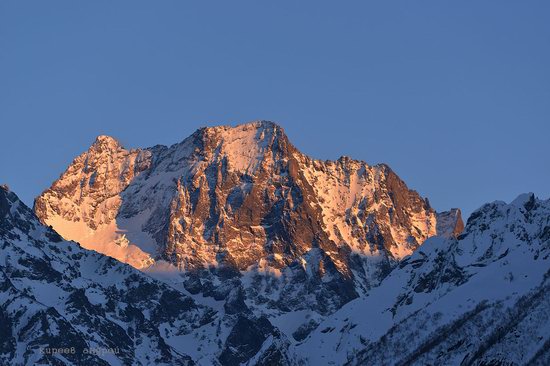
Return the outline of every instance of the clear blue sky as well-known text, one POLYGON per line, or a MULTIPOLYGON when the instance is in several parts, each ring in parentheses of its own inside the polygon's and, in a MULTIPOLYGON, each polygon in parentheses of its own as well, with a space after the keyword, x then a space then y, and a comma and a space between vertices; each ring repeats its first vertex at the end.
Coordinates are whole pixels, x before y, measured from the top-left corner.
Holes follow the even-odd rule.
POLYGON ((511 200, 520 192, 532 191, 544 199, 550 196, 550 1, 160 1, 0 1, 0 182, 8 183, 27 203, 54 181, 74 157, 86 149, 100 133, 117 137, 128 147, 142 147, 179 142, 200 126, 233 123, 262 119, 274 120, 284 127, 295 146, 313 157, 334 160, 343 154, 372 163, 387 162, 410 186, 429 198, 436 210, 461 207, 467 214, 488 200, 511 200))

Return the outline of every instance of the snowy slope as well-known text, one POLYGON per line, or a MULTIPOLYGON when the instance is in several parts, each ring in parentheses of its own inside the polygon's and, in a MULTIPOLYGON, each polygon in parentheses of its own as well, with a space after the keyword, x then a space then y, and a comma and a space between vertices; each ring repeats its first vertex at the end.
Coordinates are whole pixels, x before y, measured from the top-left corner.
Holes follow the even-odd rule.
POLYGON ((21 365, 208 365, 235 365, 253 359, 259 364, 270 359, 278 359, 280 364, 297 364, 286 352, 290 342, 266 319, 254 317, 237 298, 226 296, 214 301, 198 296, 196 301, 184 290, 171 287, 111 258, 95 252, 82 249, 77 243, 64 241, 56 232, 42 225, 32 211, 21 202, 14 193, 2 185, 0 194, 0 364, 21 365))
POLYGON ((549 364, 550 320, 550 202, 536 199, 532 193, 520 196, 510 204, 495 202, 484 206, 472 214, 463 233, 456 239, 432 238, 406 259, 376 288, 365 297, 350 302, 317 327, 305 341, 295 347, 295 353, 307 355, 309 364, 374 364, 385 365, 408 364, 549 364))

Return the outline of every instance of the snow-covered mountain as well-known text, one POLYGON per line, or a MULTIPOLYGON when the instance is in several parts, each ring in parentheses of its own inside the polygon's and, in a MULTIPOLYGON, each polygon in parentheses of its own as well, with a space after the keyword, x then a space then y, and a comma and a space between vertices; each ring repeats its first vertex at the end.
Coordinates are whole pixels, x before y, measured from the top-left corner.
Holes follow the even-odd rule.
POLYGON ((0 188, 0 364, 29 365, 189 365, 193 364, 250 365, 403 365, 407 364, 514 365, 548 365, 550 360, 550 200, 542 201, 529 194, 522 195, 510 204, 496 202, 483 206, 470 217, 463 233, 457 238, 430 238, 364 297, 351 301, 312 329, 300 328, 304 338, 298 343, 285 335, 293 316, 301 317, 300 311, 286 314, 286 321, 255 316, 246 303, 241 287, 234 287, 231 277, 211 287, 211 296, 205 296, 155 280, 133 268, 101 254, 83 249, 77 243, 64 241, 56 232, 40 223, 32 211, 4 186, 0 188))
POLYGON ((307 364, 348 365, 546 365, 550 364, 550 200, 543 201, 535 198, 533 194, 523 194, 510 204, 499 202, 487 204, 471 215, 464 231, 457 239, 430 238, 365 297, 350 302, 317 327, 294 351, 298 354, 307 355, 307 364))
POLYGON ((465 228, 458 209, 437 213, 386 165, 371 165, 344 157, 335 162, 310 159, 292 146, 281 128, 270 122, 258 122, 232 127, 202 128, 177 145, 128 150, 111 137, 99 136, 89 150, 76 158, 58 180, 35 201, 34 213, 4 186, 0 187, 0 365, 289 365, 549 365, 550 357, 550 200, 539 200, 532 194, 523 194, 511 203, 497 202, 484 205, 470 216, 465 228))
POLYGON ((450 236, 463 230, 459 210, 438 214, 430 207, 428 202, 413 191, 385 164, 373 166, 345 157, 335 161, 314 160, 298 151, 289 141, 282 128, 270 122, 261 121, 232 127, 225 126, 200 129, 182 142, 169 147, 157 146, 151 148, 127 150, 111 137, 99 136, 89 150, 76 158, 58 180, 35 200, 35 212, 42 222, 51 226, 64 237, 147 271, 175 267, 186 272, 185 284, 190 291, 209 294, 220 279, 231 278, 237 288, 241 288, 251 307, 261 313, 269 309, 278 311, 313 310, 318 314, 329 314, 374 286, 404 257, 408 255, 429 237, 439 234, 450 236))
POLYGON ((238 365, 253 359, 255 364, 297 364, 297 360, 290 359, 287 353, 289 342, 267 319, 254 317, 237 295, 215 300, 200 298, 201 303, 193 300, 184 289, 173 288, 107 256, 81 248, 77 243, 64 241, 55 231, 42 225, 32 211, 21 202, 14 193, 0 186, 0 365, 215 365, 238 365))

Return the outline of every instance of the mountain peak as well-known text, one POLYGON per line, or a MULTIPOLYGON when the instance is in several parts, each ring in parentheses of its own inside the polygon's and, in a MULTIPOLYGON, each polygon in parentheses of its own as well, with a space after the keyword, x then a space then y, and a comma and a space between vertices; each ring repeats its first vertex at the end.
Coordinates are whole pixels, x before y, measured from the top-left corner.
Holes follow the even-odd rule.
POLYGON ((224 125, 218 126, 206 127, 206 129, 213 130, 250 130, 254 129, 261 130, 274 130, 278 129, 283 130, 281 126, 274 122, 265 120, 256 120, 250 122, 242 123, 234 125, 224 125))
POLYGON ((259 121, 255 121, 243 124, 245 126, 250 126, 258 129, 267 130, 278 130, 284 132, 284 129, 278 124, 274 122, 266 120, 257 120, 259 121))
POLYGON ((8 190, 6 185, 0 185, 0 219, 4 217, 5 217, 8 212, 11 205, 10 201, 8 199, 9 190, 8 190))
POLYGON ((518 207, 526 207, 533 203, 535 201, 535 197, 534 193, 530 192, 529 193, 525 193, 521 194, 511 202, 511 205, 518 207))
POLYGON ((226 125, 210 127, 204 127, 196 131, 192 136, 193 144, 197 146, 209 155, 219 157, 226 160, 229 170, 251 173, 255 172, 262 164, 269 164, 273 159, 272 153, 276 151, 284 155, 288 153, 288 148, 291 147, 283 129, 278 125, 269 121, 256 121, 237 125, 226 125))
POLYGON ((464 224, 461 211, 459 208, 452 208, 448 211, 437 213, 437 229, 438 235, 447 238, 452 237, 456 237, 461 234, 464 229, 464 224))
POLYGON ((239 124, 234 127, 238 127, 245 126, 249 128, 268 129, 272 129, 270 130, 277 129, 283 129, 281 126, 276 123, 272 121, 266 120, 257 120, 253 121, 239 124))
POLYGON ((243 137, 243 134, 249 134, 253 136, 259 136, 266 133, 272 134, 279 133, 284 134, 284 129, 274 122, 261 120, 235 125, 226 125, 207 127, 202 128, 199 130, 209 135, 215 135, 226 139, 233 137, 243 137))
POLYGON ((117 150, 122 147, 122 146, 118 140, 110 136, 106 135, 101 135, 97 136, 94 142, 91 147, 92 149, 107 150, 117 150))
MULTIPOLYGON (((120 258, 142 268, 142 256, 137 263, 129 253, 136 247, 151 256, 157 256, 183 268, 196 268, 229 263, 242 271, 262 259, 278 269, 305 258, 319 265, 319 261, 335 262, 345 276, 349 275, 350 252, 375 257, 382 254, 392 261, 407 255, 427 238, 436 234, 436 213, 417 192, 410 190, 403 181, 384 164, 373 167, 348 157, 342 157, 339 163, 311 159, 293 146, 279 125, 271 121, 259 120, 243 124, 201 128, 183 141, 168 148, 127 150, 120 148, 116 140, 108 136, 98 136, 95 146, 104 150, 92 150, 82 154, 53 186, 38 199, 35 209, 42 221, 52 225, 63 235, 93 249, 102 248, 104 253, 122 253, 120 258), (91 231, 99 234, 83 237, 72 234, 91 231), (323 259, 316 253, 319 248, 327 254, 323 259), (125 239, 129 242, 128 249, 119 244, 125 239)), ((451 232, 455 229, 456 217, 449 217, 449 223, 451 232)), ((373 283, 379 278, 377 273, 372 279, 373 283)))

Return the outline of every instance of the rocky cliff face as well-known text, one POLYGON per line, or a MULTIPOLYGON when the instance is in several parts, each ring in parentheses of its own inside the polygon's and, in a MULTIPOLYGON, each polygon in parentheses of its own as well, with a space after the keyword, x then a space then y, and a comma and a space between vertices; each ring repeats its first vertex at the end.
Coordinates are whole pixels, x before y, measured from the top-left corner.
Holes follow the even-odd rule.
POLYGON ((202 279, 208 278, 208 269, 223 270, 226 275, 249 276, 244 289, 248 294, 269 293, 260 302, 279 307, 282 297, 305 296, 304 302, 284 298, 290 308, 309 306, 322 307, 321 312, 330 312, 378 283, 399 260, 413 251, 427 238, 438 234, 455 235, 460 231, 460 211, 438 215, 423 198, 413 191, 386 165, 369 166, 365 163, 344 157, 335 162, 314 160, 299 152, 289 141, 282 128, 270 122, 261 121, 234 127, 226 126, 200 129, 179 144, 134 150, 125 149, 114 139, 101 135, 88 151, 77 157, 59 179, 35 201, 35 212, 42 222, 53 227, 66 238, 79 241, 84 247, 94 249, 142 269, 166 262, 186 272, 192 284, 199 272, 202 279))

